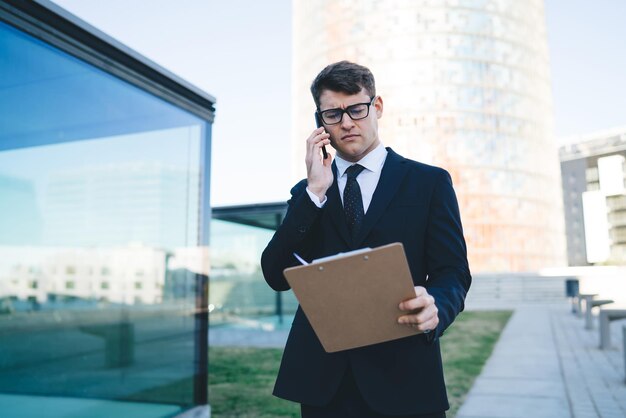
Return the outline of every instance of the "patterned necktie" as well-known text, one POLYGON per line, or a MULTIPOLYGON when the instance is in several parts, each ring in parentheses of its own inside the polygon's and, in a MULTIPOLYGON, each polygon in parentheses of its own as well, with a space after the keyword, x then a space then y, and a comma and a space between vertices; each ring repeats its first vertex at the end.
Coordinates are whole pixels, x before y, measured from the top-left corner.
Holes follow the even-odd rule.
POLYGON ((350 166, 346 171, 347 175, 348 176, 343 195, 344 210, 348 227, 350 231, 353 242, 354 241, 361 225, 364 215, 364 211, 361 190, 356 178, 364 169, 364 167, 358 164, 350 166))

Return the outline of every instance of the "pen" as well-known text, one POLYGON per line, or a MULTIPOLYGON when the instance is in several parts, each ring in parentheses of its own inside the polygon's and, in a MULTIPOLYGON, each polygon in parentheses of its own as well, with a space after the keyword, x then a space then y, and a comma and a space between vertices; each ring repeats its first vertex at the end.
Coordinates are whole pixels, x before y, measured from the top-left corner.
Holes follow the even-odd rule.
POLYGON ((302 264, 304 265, 308 265, 309 263, 307 262, 296 253, 294 252, 293 254, 296 259, 302 264))

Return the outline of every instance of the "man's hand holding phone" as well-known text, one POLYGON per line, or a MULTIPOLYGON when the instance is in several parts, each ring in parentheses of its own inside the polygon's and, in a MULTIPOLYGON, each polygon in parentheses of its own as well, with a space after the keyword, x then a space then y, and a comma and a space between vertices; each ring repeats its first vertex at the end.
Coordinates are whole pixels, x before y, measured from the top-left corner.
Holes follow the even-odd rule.
POLYGON ((307 140, 307 150, 305 160, 307 168, 307 183, 308 189, 318 197, 320 201, 324 201, 326 192, 333 182, 333 175, 331 166, 333 158, 328 154, 328 158, 324 158, 322 152, 323 147, 330 144, 330 135, 326 133, 323 127, 319 127, 313 131, 307 140))

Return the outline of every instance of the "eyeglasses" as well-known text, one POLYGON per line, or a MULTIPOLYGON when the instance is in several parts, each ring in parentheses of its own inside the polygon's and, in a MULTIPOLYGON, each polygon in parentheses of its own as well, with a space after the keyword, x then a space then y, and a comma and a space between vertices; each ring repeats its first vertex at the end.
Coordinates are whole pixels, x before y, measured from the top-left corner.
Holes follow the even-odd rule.
POLYGON ((339 108, 329 109, 317 113, 320 115, 323 122, 327 125, 333 125, 341 122, 343 118, 343 114, 347 113, 352 120, 360 120, 366 118, 369 114, 369 110, 376 96, 372 97, 371 98, 370 102, 354 104, 349 106, 344 109, 339 108))

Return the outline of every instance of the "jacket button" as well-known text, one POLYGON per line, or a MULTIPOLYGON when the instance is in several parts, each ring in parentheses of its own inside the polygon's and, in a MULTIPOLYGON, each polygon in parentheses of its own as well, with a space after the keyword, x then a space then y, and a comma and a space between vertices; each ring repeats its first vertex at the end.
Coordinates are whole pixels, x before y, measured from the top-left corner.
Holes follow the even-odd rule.
POLYGON ((305 233, 307 229, 305 226, 301 226, 298 228, 298 232, 303 233, 305 233))

